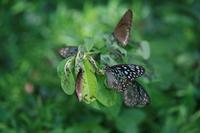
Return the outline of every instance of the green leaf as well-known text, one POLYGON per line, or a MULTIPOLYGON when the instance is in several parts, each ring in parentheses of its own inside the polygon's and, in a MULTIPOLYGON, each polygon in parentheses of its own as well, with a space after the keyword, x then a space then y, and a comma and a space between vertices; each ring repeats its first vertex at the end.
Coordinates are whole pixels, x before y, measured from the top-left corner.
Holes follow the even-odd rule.
POLYGON ((116 99, 116 104, 112 105, 114 106, 107 107, 103 105, 97 100, 91 103, 90 106, 91 107, 95 109, 99 110, 106 113, 106 115, 107 113, 109 117, 110 116, 116 118, 118 115, 120 111, 122 102, 119 96, 117 100, 116 99))
POLYGON ((87 38, 84 40, 84 44, 87 51, 89 51, 93 48, 94 44, 94 40, 91 38, 87 38))
POLYGON ((119 95, 117 94, 118 93, 108 88, 104 85, 104 78, 103 76, 99 76, 98 81, 98 85, 99 85, 97 93, 97 97, 96 95, 98 101, 105 106, 109 107, 112 106, 117 103, 119 99, 119 95))
POLYGON ((145 60, 149 59, 150 55, 150 50, 149 43, 146 41, 142 41, 140 44, 139 42, 140 46, 140 47, 137 51, 137 53, 145 59, 147 59, 145 60))
POLYGON ((82 98, 85 103, 89 104, 97 99, 96 98, 96 97, 98 85, 97 80, 95 74, 94 68, 93 67, 90 63, 88 59, 85 57, 84 56, 83 63, 83 83, 82 87, 83 85, 82 96, 84 98, 82 98))
POLYGON ((72 95, 74 93, 75 89, 75 81, 73 73, 74 59, 74 57, 70 57, 64 60, 58 65, 57 70, 59 76, 61 80, 61 86, 65 93, 69 95, 72 95))
POLYGON ((96 61, 91 57, 93 56, 88 56, 88 59, 94 68, 97 74, 98 73, 100 75, 104 75, 104 70, 100 69, 97 64, 96 61))
POLYGON ((98 32, 96 36, 95 34, 94 41, 95 39, 94 47, 101 51, 102 52, 104 52, 105 51, 107 46, 106 47, 107 44, 105 40, 107 40, 105 38, 105 34, 101 35, 103 34, 98 34, 98 32))
POLYGON ((113 45, 111 46, 114 50, 119 52, 122 56, 126 57, 127 55, 127 51, 116 43, 113 43, 115 44, 111 44, 113 45))
POLYGON ((102 65, 103 64, 116 65, 117 63, 110 55, 104 54, 106 55, 102 54, 100 58, 101 58, 102 65))

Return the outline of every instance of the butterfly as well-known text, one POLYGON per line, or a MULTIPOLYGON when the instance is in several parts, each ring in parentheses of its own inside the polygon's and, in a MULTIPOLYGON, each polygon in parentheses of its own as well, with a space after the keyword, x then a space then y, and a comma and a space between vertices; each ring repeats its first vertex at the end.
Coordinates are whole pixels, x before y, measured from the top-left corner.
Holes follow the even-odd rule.
POLYGON ((59 53, 61 57, 66 58, 77 54, 78 50, 78 48, 74 46, 70 46, 62 48, 59 49, 59 53))
POLYGON ((132 13, 133 14, 131 10, 129 10, 131 9, 127 10, 121 19, 118 23, 113 32, 113 35, 116 40, 123 46, 126 46, 128 42, 130 35, 132 23, 132 15, 133 17, 132 13))
POLYGON ((131 82, 137 78, 141 76, 145 73, 145 69, 142 66, 133 64, 122 64, 120 65, 108 66, 107 65, 105 69, 107 78, 107 83, 110 88, 116 88, 117 90, 117 91, 121 92, 125 90, 126 88, 126 83, 127 85, 130 81, 131 82))
POLYGON ((150 98, 146 91, 144 89, 135 79, 141 76, 145 73, 145 69, 141 66, 133 64, 120 64, 122 65, 106 66, 105 71, 107 78, 107 84, 109 88, 111 88, 115 89, 119 92, 122 92, 124 97, 124 101, 125 105, 132 107, 137 106, 144 106, 150 103, 150 98))
POLYGON ((134 81, 129 84, 127 86, 123 93, 124 99, 125 106, 126 105, 130 107, 142 107, 149 104, 150 102, 150 98, 148 94, 143 87, 143 86, 136 81, 134 81))

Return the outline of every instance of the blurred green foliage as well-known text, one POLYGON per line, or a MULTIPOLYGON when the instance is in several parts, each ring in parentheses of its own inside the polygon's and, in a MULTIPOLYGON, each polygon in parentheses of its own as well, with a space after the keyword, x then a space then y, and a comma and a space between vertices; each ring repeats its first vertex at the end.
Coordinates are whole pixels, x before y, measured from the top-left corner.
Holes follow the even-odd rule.
MULTIPOLYGON (((152 132, 159 132, 170 133, 174 132, 189 133, 196 133, 200 132, 200 47, 200 18, 199 14, 200 10, 200 2, 197 0, 188 0, 160 1, 156 0, 148 1, 135 0, 135 1, 106 0, 100 1, 77 1, 79 0, 67 1, 62 0, 54 1, 46 1, 40 0, 36 1, 16 0, 1 0, 0 3, 0 95, 0 132, 13 132, 27 133, 25 132, 80 133, 88 132, 97 133, 106 133, 111 132, 115 133, 152 132), (127 108, 122 105, 119 112, 110 111, 111 113, 95 110, 84 104, 78 102, 76 96, 66 96, 60 86, 60 80, 57 74, 56 67, 60 61, 56 49, 64 44, 82 44, 86 37, 92 37, 99 41, 99 48, 101 48, 101 39, 104 33, 110 33, 117 22, 127 8, 133 9, 134 13, 132 36, 133 40, 145 40, 150 44, 151 53, 149 61, 153 66, 156 75, 152 81, 144 86, 150 95, 152 102, 150 106, 141 109, 127 108)), ((129 60, 130 63, 135 61, 129 60)))

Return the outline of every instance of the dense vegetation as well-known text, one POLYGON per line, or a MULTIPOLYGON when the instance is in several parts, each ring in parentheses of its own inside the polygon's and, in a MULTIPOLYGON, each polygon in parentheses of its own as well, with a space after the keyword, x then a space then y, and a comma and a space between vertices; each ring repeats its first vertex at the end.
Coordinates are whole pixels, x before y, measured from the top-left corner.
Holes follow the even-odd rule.
MULTIPOLYGON (((177 1, 159 1, 155 0, 147 2, 138 0, 134 1, 121 1, 117 0, 107 1, 80 1, 76 0, 65 2, 64 0, 56 1, 45 1, 41 0, 37 1, 13 0, 14 1, 2 0, 0 3, 0 42, 0 114, 0 132, 53 132, 57 133, 61 132, 72 133, 92 132, 96 133, 119 132, 125 133, 142 132, 159 132, 172 133, 170 132, 196 133, 200 132, 200 49, 200 18, 199 14, 200 8, 200 4, 197 0, 177 1), (149 65, 145 65, 146 68, 154 72, 152 79, 144 82, 144 85, 151 98, 151 104, 144 108, 128 108, 123 105, 120 106, 119 112, 107 109, 97 110, 86 104, 78 102, 76 95, 69 96, 65 94, 60 85, 60 80, 57 74, 57 67, 61 59, 57 53, 57 49, 65 44, 83 44, 85 39, 89 37, 96 38, 98 44, 101 44, 101 40, 105 34, 110 34, 119 19, 128 8, 132 9, 134 13, 131 38, 136 41, 146 41, 150 47, 150 57, 148 60, 149 65)), ((133 49, 129 56, 135 55, 137 51, 133 49)), ((130 59, 129 62, 136 63, 130 59)))

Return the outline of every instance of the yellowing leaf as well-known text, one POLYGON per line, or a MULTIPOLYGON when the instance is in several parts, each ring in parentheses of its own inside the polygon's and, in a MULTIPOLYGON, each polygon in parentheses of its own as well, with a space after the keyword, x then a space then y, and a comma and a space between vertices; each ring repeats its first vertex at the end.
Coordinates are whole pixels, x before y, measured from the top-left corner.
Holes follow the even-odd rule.
POLYGON ((96 100, 97 89, 98 85, 93 66, 92 66, 89 61, 85 56, 82 61, 83 65, 82 67, 83 71, 82 89, 82 93, 81 96, 83 97, 79 99, 83 99, 84 102, 88 104, 96 100))

